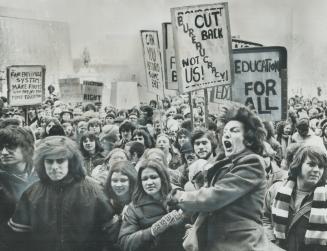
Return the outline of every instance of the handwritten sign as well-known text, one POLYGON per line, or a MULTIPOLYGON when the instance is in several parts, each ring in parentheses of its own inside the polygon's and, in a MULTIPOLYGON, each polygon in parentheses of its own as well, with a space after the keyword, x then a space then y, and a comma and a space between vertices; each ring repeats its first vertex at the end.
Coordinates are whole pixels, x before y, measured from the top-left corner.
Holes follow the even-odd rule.
POLYGON ((216 3, 218 4, 193 6, 177 8, 172 8, 171 12, 174 38, 176 57, 177 73, 180 93, 193 91, 225 84, 230 84, 232 80, 231 60, 231 40, 228 9, 228 3, 216 3))
POLYGON ((97 103, 102 102, 103 85, 104 84, 100 82, 88 81, 83 81, 83 88, 82 86, 83 94, 83 101, 88 102, 97 103))
POLYGON ((177 74, 176 67, 176 62, 174 44, 173 37, 172 24, 170 23, 164 23, 162 24, 163 36, 163 57, 165 73, 165 85, 166 89, 178 90, 177 74))
POLYGON ((45 66, 35 65, 19 65, 15 66, 11 66, 7 67, 8 103, 12 106, 26 106, 37 105, 41 104, 44 99, 45 91, 44 92, 45 80, 45 66))
POLYGON ((158 32, 156 31, 151 31, 141 30, 141 36, 143 48, 144 59, 146 75, 147 82, 147 86, 149 91, 163 97, 164 88, 163 71, 160 49, 159 45, 158 32))
POLYGON ((232 100, 243 104, 253 109, 263 120, 276 121, 286 119, 287 113, 287 50, 283 47, 257 47, 255 48, 251 48, 237 49, 233 50, 233 55, 235 75, 234 83, 232 86, 232 100))
POLYGON ((67 103, 75 103, 75 104, 83 102, 82 101, 82 86, 80 83, 80 79, 78 78, 67 78, 65 79, 59 79, 60 98, 62 102, 67 103))

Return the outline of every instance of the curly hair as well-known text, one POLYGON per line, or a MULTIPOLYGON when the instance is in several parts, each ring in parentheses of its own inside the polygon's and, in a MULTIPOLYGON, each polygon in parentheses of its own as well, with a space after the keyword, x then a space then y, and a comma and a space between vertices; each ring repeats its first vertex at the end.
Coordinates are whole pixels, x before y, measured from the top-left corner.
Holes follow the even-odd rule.
POLYGON ((326 151, 326 150, 320 147, 312 145, 304 145, 300 147, 299 147, 294 156, 289 168, 288 179, 296 181, 296 178, 300 175, 303 163, 308 158, 310 158, 310 160, 321 168, 322 166, 324 169, 324 174, 322 178, 318 183, 317 185, 319 186, 321 185, 325 185, 326 181, 327 156, 326 151))
POLYGON ((264 147, 264 140, 266 136, 266 131, 264 126, 259 117, 254 113, 247 108, 240 105, 236 105, 228 108, 226 106, 224 109, 224 113, 221 117, 220 120, 226 125, 229 121, 234 120, 241 122, 244 126, 244 145, 251 150, 256 153, 260 155, 262 154, 264 147))
POLYGON ((37 173, 39 177, 42 182, 50 182, 50 179, 46 173, 44 164, 44 160, 49 156, 58 156, 58 158, 63 158, 68 159, 68 175, 69 175, 76 180, 80 180, 84 179, 86 175, 86 171, 83 164, 83 158, 80 152, 76 143, 72 140, 65 136, 52 136, 41 140, 37 147, 35 151, 34 159, 34 163, 37 173))
POLYGON ((137 180, 137 184, 135 192, 134 192, 132 200, 135 205, 140 199, 146 195, 146 193, 143 188, 141 176, 143 171, 147 168, 153 169, 153 170, 157 172, 160 178, 161 182, 161 187, 160 192, 162 196, 163 199, 165 199, 171 190, 172 188, 170 182, 169 175, 167 170, 163 165, 162 163, 156 160, 143 160, 140 164, 138 172, 137 180))

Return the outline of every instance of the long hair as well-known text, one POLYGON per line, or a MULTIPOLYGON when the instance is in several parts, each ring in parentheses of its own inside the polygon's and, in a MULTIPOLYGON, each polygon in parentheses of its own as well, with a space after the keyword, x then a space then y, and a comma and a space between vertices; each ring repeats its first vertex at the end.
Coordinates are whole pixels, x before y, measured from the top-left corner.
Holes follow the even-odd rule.
POLYGON ((41 181, 49 183, 50 179, 46 173, 44 164, 44 160, 49 156, 57 156, 60 158, 68 159, 68 164, 69 162, 68 169, 69 169, 68 174, 76 180, 78 181, 84 179, 86 175, 86 171, 83 165, 83 158, 80 152, 76 143, 72 140, 65 136, 52 136, 41 140, 37 147, 35 151, 34 160, 34 164, 38 175, 41 181))
POLYGON ((165 168, 161 162, 154 160, 143 160, 140 164, 137 177, 137 184, 135 192, 134 191, 132 200, 134 204, 137 204, 141 199, 141 198, 145 196, 146 194, 143 187, 141 177, 142 173, 146 168, 150 168, 157 172, 161 180, 161 187, 160 192, 163 199, 165 200, 168 194, 171 190, 171 186, 170 182, 169 175, 166 168, 165 168))
POLYGON ((118 199, 117 195, 115 193, 112 188, 111 183, 111 179, 114 172, 118 172, 122 174, 127 176, 129 181, 129 194, 132 199, 132 195, 135 190, 137 181, 137 174, 136 170, 130 161, 125 160, 127 161, 122 160, 124 161, 119 161, 113 164, 109 170, 108 178, 107 179, 105 186, 105 190, 107 193, 109 198, 111 198, 115 201, 119 200, 118 199))
POLYGON ((33 134, 29 129, 12 125, 7 126, 7 127, 0 129, 0 144, 1 148, 2 148, 7 145, 14 147, 21 147, 22 152, 24 159, 26 163, 26 170, 29 174, 32 170, 33 168, 33 164, 34 144, 35 142, 33 134))
POLYGON ((184 128, 181 128, 177 131, 176 140, 174 144, 174 148, 175 146, 179 151, 181 150, 181 146, 178 141, 179 138, 183 135, 185 135, 189 140, 191 136, 191 132, 188 130, 184 128))
POLYGON ((108 163, 111 158, 115 153, 120 152, 124 153, 126 157, 127 160, 129 160, 129 158, 128 153, 123 149, 119 148, 115 148, 113 149, 109 152, 109 153, 104 159, 104 164, 107 165, 108 165, 108 163))
POLYGON ((88 131, 84 133, 80 139, 80 149, 83 156, 87 158, 88 157, 90 157, 90 153, 84 149, 83 143, 87 138, 92 141, 95 141, 95 153, 98 153, 102 151, 103 150, 99 141, 98 137, 92 132, 88 132, 88 131))
POLYGON ((266 131, 263 124, 258 116, 251 111, 247 108, 240 105, 236 105, 228 108, 225 107, 225 112, 221 117, 221 121, 225 124, 232 120, 238 121, 242 123, 244 127, 244 145, 251 150, 256 153, 260 155, 262 154, 264 147, 264 140, 266 136, 266 131))
POLYGON ((296 181, 296 178, 300 175, 302 166, 305 160, 308 158, 314 163, 319 166, 319 168, 323 167, 324 169, 324 173, 322 179, 318 182, 317 186, 326 184, 326 175, 327 161, 327 157, 326 150, 325 150, 320 147, 312 145, 304 145, 300 147, 299 147, 294 156, 289 168, 288 179, 295 181, 296 181))

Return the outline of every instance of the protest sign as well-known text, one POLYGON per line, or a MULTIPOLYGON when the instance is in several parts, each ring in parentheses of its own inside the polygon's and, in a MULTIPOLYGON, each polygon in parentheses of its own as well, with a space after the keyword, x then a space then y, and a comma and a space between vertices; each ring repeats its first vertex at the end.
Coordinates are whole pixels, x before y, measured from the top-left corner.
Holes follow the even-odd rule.
POLYGON ((251 48, 237 49, 233 50, 233 56, 235 76, 233 85, 232 86, 232 100, 253 108, 259 116, 264 120, 275 121, 286 119, 287 115, 287 52, 285 47, 257 47, 255 48, 251 48))
POLYGON ((145 67, 147 83, 147 87, 149 91, 153 93, 162 97, 164 94, 163 67, 162 68, 161 54, 159 44, 158 33, 157 31, 153 31, 141 30, 141 36, 143 48, 143 51, 145 67))
POLYGON ((67 103, 77 104, 82 102, 82 86, 80 83, 80 79, 78 78, 68 78, 64 79, 59 79, 60 99, 61 97, 62 102, 67 103))
POLYGON ((165 81, 165 85, 166 89, 178 90, 177 74, 176 67, 176 62, 174 44, 173 37, 172 24, 170 23, 164 23, 162 24, 163 36, 163 59, 164 63, 165 81))
POLYGON ((100 103, 102 102, 103 84, 104 83, 92 81, 83 81, 83 88, 82 86, 83 93, 83 101, 88 102, 96 103, 100 103))
POLYGON ((183 93, 225 84, 230 84, 232 80, 231 60, 231 40, 229 20, 228 7, 228 3, 219 3, 215 4, 183 7, 177 8, 172 8, 171 11, 174 39, 176 58, 177 73, 180 93, 183 93))
POLYGON ((8 99, 8 103, 12 106, 28 106, 37 105, 41 104, 44 99, 45 92, 44 88, 45 84, 45 66, 37 65, 16 65, 7 67, 7 83, 8 99))

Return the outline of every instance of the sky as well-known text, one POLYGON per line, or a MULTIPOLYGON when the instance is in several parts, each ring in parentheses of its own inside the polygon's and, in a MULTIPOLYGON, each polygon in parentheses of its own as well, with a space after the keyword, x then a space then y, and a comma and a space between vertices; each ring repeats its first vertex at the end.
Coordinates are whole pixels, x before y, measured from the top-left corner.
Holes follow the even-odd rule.
MULTIPOLYGON (((125 66, 131 75, 136 74, 140 82, 144 81, 142 53, 139 31, 143 29, 158 29, 161 33, 161 23, 170 21, 170 8, 175 7, 220 2, 209 0, 81 0, 0 0, 0 10, 12 10, 19 15, 39 19, 67 22, 70 28, 71 54, 74 59, 80 58, 84 48, 87 47, 90 51, 92 63, 125 66)), ((327 1, 321 0, 308 1, 300 0, 230 0, 228 1, 232 35, 238 36, 242 39, 260 43, 269 46, 285 46, 288 53, 288 75, 289 93, 298 93, 302 91, 302 94, 315 95, 315 87, 319 86, 323 87, 323 92, 327 97, 327 92, 324 88, 327 76, 326 70, 327 60, 325 56, 327 51, 327 16, 325 12, 327 8, 327 1)))

